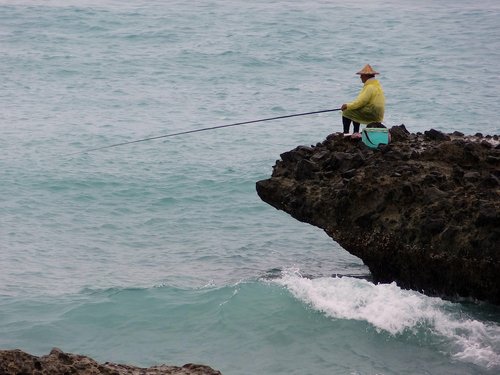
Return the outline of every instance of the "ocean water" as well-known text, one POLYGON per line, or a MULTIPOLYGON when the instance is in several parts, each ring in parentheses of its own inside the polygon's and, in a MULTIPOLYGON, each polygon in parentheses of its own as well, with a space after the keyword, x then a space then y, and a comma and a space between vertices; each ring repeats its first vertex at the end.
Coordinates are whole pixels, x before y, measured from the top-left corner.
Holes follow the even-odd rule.
POLYGON ((318 229, 300 222, 260 201, 255 191, 255 181, 269 177, 278 155, 301 144, 314 144, 342 128, 339 113, 329 113, 189 134, 84 153, 88 149, 172 133, 270 117, 335 108, 354 98, 361 86, 356 71, 369 62, 378 72, 387 97, 386 125, 404 124, 412 133, 434 128, 448 132, 500 134, 499 119, 500 3, 496 1, 454 0, 269 1, 197 1, 151 0, 123 1, 0 0, 0 349, 18 348, 42 356, 53 347, 107 361, 139 365, 205 363, 227 375, 270 374, 498 374, 500 370, 500 308, 483 303, 453 302, 401 289, 395 284, 371 284, 367 268, 318 229))

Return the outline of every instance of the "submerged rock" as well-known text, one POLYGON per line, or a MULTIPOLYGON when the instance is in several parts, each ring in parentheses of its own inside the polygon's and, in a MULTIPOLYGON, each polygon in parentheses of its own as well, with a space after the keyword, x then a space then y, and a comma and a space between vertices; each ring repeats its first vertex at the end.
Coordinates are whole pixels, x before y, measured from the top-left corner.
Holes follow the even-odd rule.
POLYGON ((88 357, 81 355, 66 353, 55 347, 48 355, 37 357, 19 350, 0 350, 0 374, 5 375, 26 375, 30 374, 39 375, 65 375, 69 374, 82 375, 178 375, 222 375, 219 371, 214 370, 207 366, 192 364, 187 364, 181 367, 163 365, 146 368, 141 368, 127 365, 108 363, 100 364, 88 357))
POLYGON ((500 149, 498 136, 465 136, 461 133, 445 134, 432 129, 424 134, 412 134, 402 125, 390 129, 392 143, 373 150, 366 147, 360 140, 333 134, 314 147, 298 147, 281 155, 281 160, 276 161, 271 178, 257 182, 257 191, 262 200, 302 221, 324 229, 328 235, 350 253, 359 257, 369 268, 375 282, 397 282, 401 287, 418 290, 427 294, 448 297, 468 297, 500 304, 500 149))

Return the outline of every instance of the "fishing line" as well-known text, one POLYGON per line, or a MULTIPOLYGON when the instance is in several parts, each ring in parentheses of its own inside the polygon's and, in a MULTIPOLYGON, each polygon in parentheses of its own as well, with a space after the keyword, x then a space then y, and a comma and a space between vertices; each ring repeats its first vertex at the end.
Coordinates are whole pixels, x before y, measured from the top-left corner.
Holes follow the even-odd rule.
POLYGON ((288 118, 302 116, 338 111, 342 108, 333 109, 323 110, 301 113, 280 116, 248 121, 229 124, 198 129, 191 130, 146 138, 130 141, 89 149, 82 151, 77 152, 66 155, 68 156, 96 151, 130 144, 142 142, 164 138, 193 133, 211 130, 243 125, 288 118))

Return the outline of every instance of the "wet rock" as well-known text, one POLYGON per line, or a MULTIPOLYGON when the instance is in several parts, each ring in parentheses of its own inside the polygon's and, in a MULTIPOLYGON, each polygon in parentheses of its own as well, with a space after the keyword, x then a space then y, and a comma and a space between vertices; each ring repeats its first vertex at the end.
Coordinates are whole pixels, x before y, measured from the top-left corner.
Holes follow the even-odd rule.
POLYGON ((366 148, 363 143, 340 134, 331 134, 313 149, 295 149, 292 156, 277 162, 271 178, 256 183, 257 192, 264 201, 300 220, 322 228, 333 239, 349 252, 361 258, 370 269, 374 282, 397 282, 399 286, 445 297, 470 297, 500 304, 500 161, 499 136, 466 136, 460 133, 446 134, 432 129, 423 133, 412 134, 402 125, 390 129, 392 141, 389 145, 373 150, 366 148))
POLYGON ((55 347, 48 355, 38 357, 24 352, 20 350, 0 350, 0 374, 5 375, 66 375, 70 374, 79 375, 188 375, 222 375, 221 372, 215 370, 205 365, 187 364, 181 367, 163 365, 146 368, 141 368, 133 366, 111 363, 100 364, 88 357, 81 355, 66 353, 55 347))

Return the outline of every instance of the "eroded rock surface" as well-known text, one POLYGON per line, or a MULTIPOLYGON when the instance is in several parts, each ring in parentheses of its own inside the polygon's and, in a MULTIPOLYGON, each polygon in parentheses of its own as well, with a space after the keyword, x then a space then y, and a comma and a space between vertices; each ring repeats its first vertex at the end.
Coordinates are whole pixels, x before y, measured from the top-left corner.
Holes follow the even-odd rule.
POLYGON ((418 290, 428 294, 452 297, 468 297, 500 304, 500 149, 498 136, 465 136, 460 133, 447 134, 434 130, 411 135, 403 125, 391 128, 392 142, 372 151, 359 140, 351 139, 340 134, 332 134, 323 142, 311 147, 300 146, 283 154, 274 167, 271 178, 257 182, 257 191, 262 200, 302 221, 319 227, 349 252, 361 258, 369 268, 375 282, 396 282, 402 287, 418 290))
POLYGON ((70 374, 79 375, 188 375, 221 375, 221 373, 207 366, 192 364, 187 364, 181 367, 163 365, 146 368, 142 368, 126 365, 110 363, 99 364, 94 360, 88 357, 81 355, 66 353, 55 347, 48 355, 37 357, 19 350, 0 350, 0 375, 66 375, 70 374))

